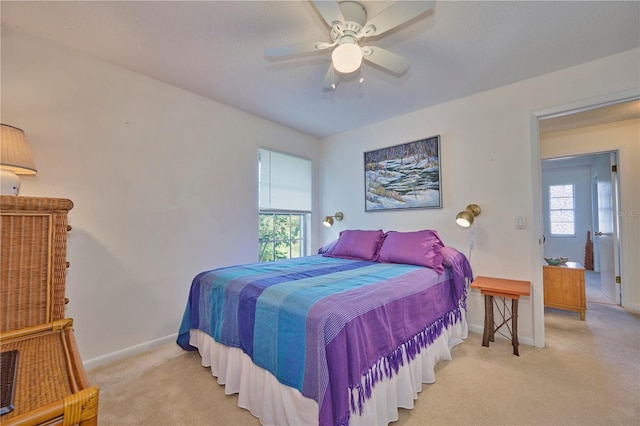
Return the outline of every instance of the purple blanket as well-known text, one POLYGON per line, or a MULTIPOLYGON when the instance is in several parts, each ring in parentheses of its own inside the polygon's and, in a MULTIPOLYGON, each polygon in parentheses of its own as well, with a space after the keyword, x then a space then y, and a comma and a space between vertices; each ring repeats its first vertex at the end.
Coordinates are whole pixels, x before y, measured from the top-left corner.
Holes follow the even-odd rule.
POLYGON ((186 350, 194 350, 188 343, 189 330, 196 328, 207 333, 220 343, 240 348, 252 357, 254 363, 268 370, 284 384, 299 389, 304 396, 315 399, 319 405, 319 423, 323 425, 348 424, 350 412, 359 412, 378 380, 393 376, 404 363, 414 358, 441 334, 443 328, 460 321, 464 307, 465 277, 471 278, 471 269, 465 257, 456 251, 450 258, 444 274, 440 275, 428 268, 409 265, 384 264, 314 256, 264 264, 245 265, 204 272, 194 280, 177 342, 186 350))

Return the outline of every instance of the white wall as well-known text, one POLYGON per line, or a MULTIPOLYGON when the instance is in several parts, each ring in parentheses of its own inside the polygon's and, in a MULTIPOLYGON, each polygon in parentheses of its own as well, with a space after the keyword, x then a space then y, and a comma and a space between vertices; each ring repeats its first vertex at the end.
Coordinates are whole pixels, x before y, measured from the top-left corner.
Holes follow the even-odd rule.
MULTIPOLYGON (((638 49, 562 71, 433 107, 329 138, 320 144, 313 138, 162 83, 3 27, 2 38, 2 122, 25 129, 39 172, 35 178, 23 177, 22 195, 64 197, 74 200, 69 222, 74 228, 69 237, 67 294, 71 301, 66 314, 75 318, 76 334, 83 359, 98 362, 111 354, 161 339, 177 332, 192 277, 203 269, 256 260, 257 224, 257 148, 261 145, 313 159, 319 199, 314 199, 313 248, 337 236, 340 229, 357 227, 407 230, 430 228, 439 230, 445 242, 468 253, 469 232, 454 225, 454 215, 472 201, 483 206, 476 226, 476 244, 471 260, 476 274, 532 280, 537 225, 529 222, 526 231, 515 231, 516 216, 531 218, 536 174, 530 159, 532 148, 530 117, 531 111, 640 87, 640 57, 638 49), (443 186, 443 209, 364 213, 362 152, 438 134, 442 136, 443 186), (346 218, 330 229, 318 230, 319 217, 343 210, 346 218)), ((533 295, 520 301, 520 333, 523 343, 532 342, 534 301, 541 312, 541 283, 533 280, 533 295)), ((624 166, 632 180, 623 180, 629 212, 637 211, 639 198, 628 183, 638 181, 638 149, 625 148, 632 152, 624 166)), ((468 317, 475 328, 481 329, 483 304, 478 294, 470 292, 468 317)), ((637 238, 626 254, 627 261, 638 258, 637 238)), ((630 213, 626 226, 638 236, 637 220, 630 213)), ((626 270, 639 277, 637 261, 626 270)), ((630 296, 638 306, 639 292, 630 296)))
MULTIPOLYGON (((172 335, 178 331, 192 278, 200 271, 226 265, 257 261, 257 151, 261 145, 313 159, 317 183, 318 140, 146 77, 3 27, 2 38, 2 122, 22 128, 26 132, 38 171, 37 177, 23 177, 21 195, 69 198, 75 203, 68 219, 73 228, 69 235, 67 257, 71 264, 67 278, 68 316, 73 317, 80 352, 86 362, 101 357, 172 335)), ((313 240, 318 241, 320 215, 312 214, 313 240)))
POLYGON ((542 158, 553 158, 581 154, 589 154, 610 151, 618 151, 618 177, 620 185, 620 209, 618 213, 619 233, 621 240, 622 301, 623 307, 636 311, 640 311, 640 282, 638 278, 640 274, 640 240, 640 119, 635 119, 554 133, 540 140, 540 152, 542 158))
MULTIPOLYGON (((538 329, 544 325, 540 253, 536 248, 542 224, 529 220, 541 214, 533 212, 535 195, 539 189, 539 161, 531 161, 538 153, 537 130, 532 127, 530 118, 534 112, 542 109, 629 90, 637 90, 640 86, 640 50, 634 49, 623 53, 422 110, 324 139, 322 144, 321 171, 321 203, 323 212, 343 211, 346 217, 338 226, 324 231, 324 242, 334 239, 340 229, 357 227, 408 230, 427 228, 437 229, 446 244, 468 252, 469 231, 455 226, 455 214, 470 203, 478 203, 482 209, 475 232, 476 241, 471 260, 474 274, 532 281, 533 295, 520 299, 519 333, 522 343, 542 344, 545 334, 538 329), (364 213, 363 188, 363 152, 414 140, 441 134, 442 147, 443 209, 364 213), (526 230, 515 230, 517 216, 526 216, 528 225, 526 230)), ((471 329, 481 330, 483 322, 483 301, 477 291, 471 291, 468 303, 471 329)), ((628 255, 639 255, 636 239, 628 249, 628 255)), ((628 267, 630 276, 639 276, 637 263, 628 267)), ((637 168, 629 182, 638 182, 637 168)), ((632 302, 637 305, 640 296, 636 293, 632 302)), ((637 196, 627 201, 637 204, 637 196)), ((638 165, 636 153, 633 162, 638 165)))

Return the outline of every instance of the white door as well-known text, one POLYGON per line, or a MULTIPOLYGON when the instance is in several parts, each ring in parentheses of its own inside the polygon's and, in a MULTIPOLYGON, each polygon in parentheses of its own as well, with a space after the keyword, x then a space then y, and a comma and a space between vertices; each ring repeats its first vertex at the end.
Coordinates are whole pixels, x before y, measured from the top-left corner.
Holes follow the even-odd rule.
POLYGON ((616 249, 617 245, 617 206, 617 176, 612 168, 616 163, 616 153, 610 153, 610 163, 606 172, 598 173, 597 178, 597 221, 598 229, 594 231, 594 237, 599 248, 599 254, 598 258, 601 281, 601 289, 605 295, 617 304, 621 304, 620 292, 616 283, 615 278, 618 272, 618 258, 616 249))

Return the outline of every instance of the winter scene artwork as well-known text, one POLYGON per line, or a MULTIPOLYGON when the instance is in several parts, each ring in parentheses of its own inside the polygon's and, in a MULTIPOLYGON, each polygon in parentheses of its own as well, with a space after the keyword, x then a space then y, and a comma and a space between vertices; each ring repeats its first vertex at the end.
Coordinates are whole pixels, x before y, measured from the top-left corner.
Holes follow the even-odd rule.
POLYGON ((365 189, 365 211, 377 211, 393 209, 428 208, 442 208, 440 160, 440 135, 412 142, 376 150, 364 153, 365 189))

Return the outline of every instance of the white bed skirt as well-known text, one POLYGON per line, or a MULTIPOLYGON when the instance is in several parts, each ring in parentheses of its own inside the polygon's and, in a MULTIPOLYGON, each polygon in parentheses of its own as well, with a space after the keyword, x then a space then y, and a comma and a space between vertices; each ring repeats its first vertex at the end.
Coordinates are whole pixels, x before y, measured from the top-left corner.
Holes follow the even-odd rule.
MULTIPOLYGON (((224 346, 205 333, 198 330, 190 330, 190 344, 198 349, 202 359, 202 365, 210 368, 218 383, 224 385, 226 394, 239 394, 238 405, 250 411, 264 425, 314 425, 318 423, 318 404, 313 400, 305 397, 296 389, 283 385, 269 372, 255 365, 241 349, 224 346)), ((451 348, 460 343, 468 336, 468 327, 463 310, 462 321, 443 329, 442 334, 432 344, 410 363, 404 365, 396 375, 378 382, 374 388, 372 398, 366 401, 362 415, 351 413, 350 425, 385 425, 398 419, 398 407, 412 409, 422 387, 422 383, 435 383, 435 365, 441 360, 451 360, 451 348)))

